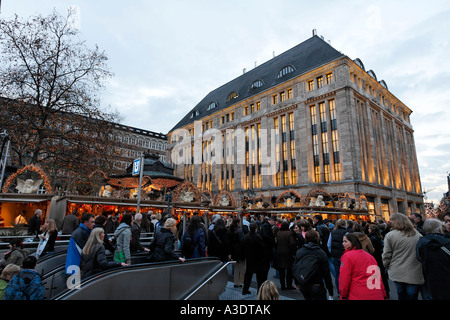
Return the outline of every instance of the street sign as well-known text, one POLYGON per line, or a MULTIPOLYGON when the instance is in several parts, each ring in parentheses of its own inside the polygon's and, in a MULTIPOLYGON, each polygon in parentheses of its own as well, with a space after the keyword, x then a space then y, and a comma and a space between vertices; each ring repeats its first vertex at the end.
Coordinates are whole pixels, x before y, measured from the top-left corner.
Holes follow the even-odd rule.
POLYGON ((137 159, 136 158, 133 162, 132 175, 135 176, 140 174, 141 160, 141 158, 137 159))

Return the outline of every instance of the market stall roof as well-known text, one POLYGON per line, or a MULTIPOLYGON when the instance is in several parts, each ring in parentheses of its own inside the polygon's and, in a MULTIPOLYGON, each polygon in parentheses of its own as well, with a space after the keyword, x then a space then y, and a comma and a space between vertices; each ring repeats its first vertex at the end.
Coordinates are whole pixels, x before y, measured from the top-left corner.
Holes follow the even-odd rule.
MULTIPOLYGON (((171 188, 176 186, 185 180, 173 175, 173 167, 168 163, 160 159, 159 154, 144 154, 143 186, 153 185, 157 188, 171 188)), ((113 175, 109 177, 107 183, 113 186, 129 188, 139 188, 139 176, 132 176, 132 164, 126 169, 126 173, 122 175, 113 175)))
POLYGON ((0 193, 0 202, 22 202, 26 203, 31 202, 42 202, 51 201, 53 196, 55 195, 51 194, 36 194, 14 193, 0 193))

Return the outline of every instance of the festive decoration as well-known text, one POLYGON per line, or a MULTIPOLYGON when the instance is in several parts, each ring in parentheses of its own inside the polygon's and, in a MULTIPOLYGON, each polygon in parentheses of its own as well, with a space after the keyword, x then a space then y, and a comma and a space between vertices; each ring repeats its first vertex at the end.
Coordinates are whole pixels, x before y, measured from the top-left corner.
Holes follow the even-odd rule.
POLYGON ((173 201, 176 202, 178 201, 181 193, 185 191, 190 191, 194 193, 194 202, 199 202, 201 198, 200 193, 196 186, 192 183, 188 181, 185 181, 180 184, 177 187, 173 192, 173 201))
POLYGON ((15 179, 19 176, 27 171, 31 171, 36 173, 43 179, 43 183, 45 187, 46 191, 46 193, 51 193, 52 189, 49 177, 48 176, 44 170, 40 167, 36 165, 30 164, 20 169, 15 173, 10 176, 6 181, 4 186, 2 189, 2 193, 8 193, 8 190, 15 179))
POLYGON ((283 201, 284 206, 293 206, 296 201, 296 199, 293 199, 293 201, 290 201, 286 202, 285 199, 287 199, 298 198, 301 204, 301 195, 297 192, 294 190, 290 189, 283 192, 282 192, 276 200, 275 205, 275 207, 278 207, 280 205, 280 201, 283 201), (288 195, 288 197, 285 196, 288 195))
POLYGON ((224 190, 221 190, 216 196, 214 201, 214 205, 219 206, 229 206, 233 207, 235 206, 235 202, 232 196, 228 191, 224 190))

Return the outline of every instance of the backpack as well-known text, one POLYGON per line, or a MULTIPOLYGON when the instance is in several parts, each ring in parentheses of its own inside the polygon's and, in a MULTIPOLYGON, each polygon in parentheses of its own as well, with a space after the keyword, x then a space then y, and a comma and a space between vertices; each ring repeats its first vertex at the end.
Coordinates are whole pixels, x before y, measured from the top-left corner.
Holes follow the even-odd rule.
POLYGON ((295 279, 300 285, 306 285, 316 273, 319 269, 321 262, 321 257, 314 255, 306 255, 296 262, 293 266, 292 272, 295 279))
POLYGON ((186 232, 183 237, 183 243, 181 252, 184 257, 191 257, 195 247, 193 240, 191 236, 188 232, 186 232))

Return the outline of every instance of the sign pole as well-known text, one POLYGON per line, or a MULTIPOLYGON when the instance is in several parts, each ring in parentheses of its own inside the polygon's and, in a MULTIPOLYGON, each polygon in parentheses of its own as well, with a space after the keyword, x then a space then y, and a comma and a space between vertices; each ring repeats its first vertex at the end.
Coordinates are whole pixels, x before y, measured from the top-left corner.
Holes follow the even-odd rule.
POLYGON ((136 213, 140 213, 140 205, 141 199, 142 183, 143 175, 144 163, 144 159, 142 154, 139 160, 139 162, 140 167, 139 168, 139 183, 138 196, 137 205, 137 209, 136 213))

